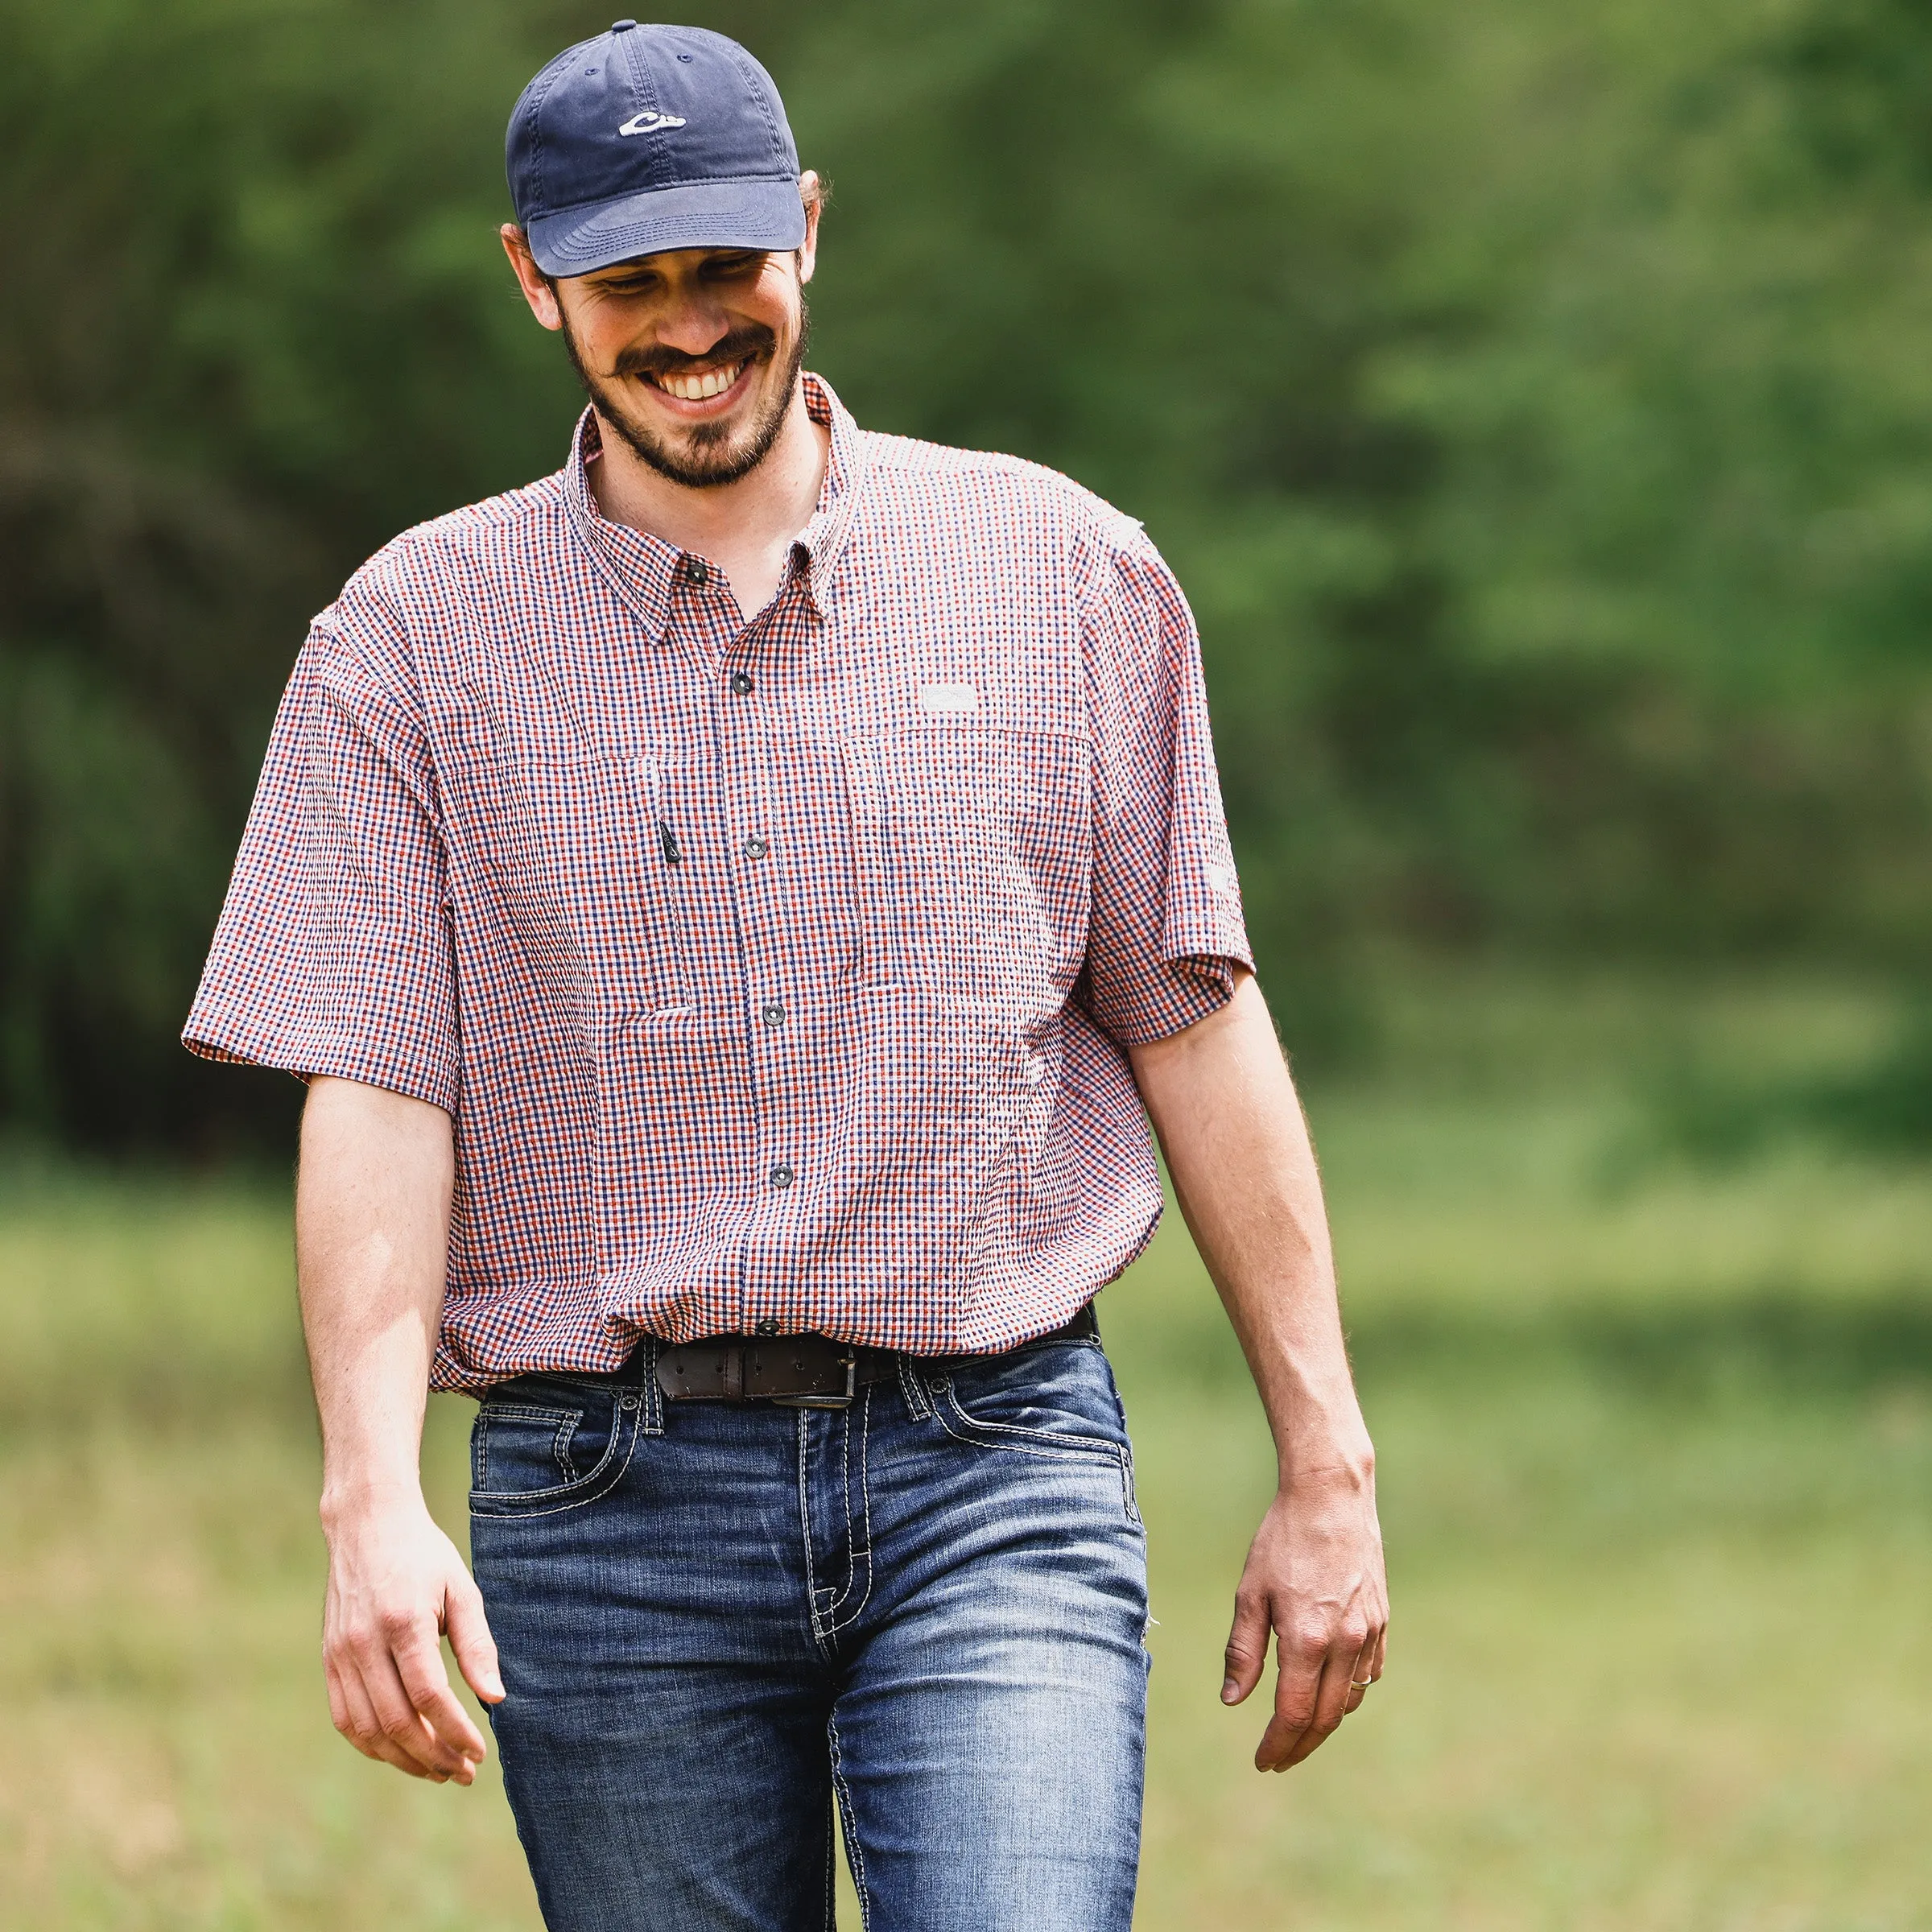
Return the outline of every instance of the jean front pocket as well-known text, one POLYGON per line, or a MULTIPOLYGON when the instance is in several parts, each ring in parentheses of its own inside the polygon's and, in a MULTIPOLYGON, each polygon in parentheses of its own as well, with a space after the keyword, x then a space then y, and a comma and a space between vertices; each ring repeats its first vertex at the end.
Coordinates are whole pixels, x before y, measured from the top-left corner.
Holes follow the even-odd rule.
POLYGON ((547 1388, 530 1397, 521 1389, 485 1396, 472 1430, 472 1513, 499 1516, 547 1513, 597 1501, 617 1486, 634 1453, 639 1422, 640 1398, 635 1392, 608 1392, 587 1385, 559 1393, 547 1388))
POLYGON ((957 1441, 980 1448, 1056 1462, 1104 1467, 1118 1472, 1126 1513, 1137 1523, 1131 1448, 1111 1369, 1098 1346, 1089 1341, 1046 1343, 950 1370, 929 1385, 934 1413, 940 1426, 957 1441))

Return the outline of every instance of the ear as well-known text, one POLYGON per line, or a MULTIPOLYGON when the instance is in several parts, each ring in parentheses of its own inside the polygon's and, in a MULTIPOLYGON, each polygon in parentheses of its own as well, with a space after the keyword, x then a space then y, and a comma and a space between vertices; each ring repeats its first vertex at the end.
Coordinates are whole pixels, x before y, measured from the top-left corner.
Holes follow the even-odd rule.
POLYGON ((807 170, 800 176, 800 192, 804 202, 807 227, 806 237, 797 253, 799 278, 801 284, 810 282, 815 271, 816 246, 823 199, 816 192, 820 182, 815 171, 807 170))
POLYGON ((504 223, 499 231, 503 249, 516 275, 522 295, 540 326, 554 332, 562 328, 562 318, 555 291, 537 266, 524 232, 514 223, 504 223))

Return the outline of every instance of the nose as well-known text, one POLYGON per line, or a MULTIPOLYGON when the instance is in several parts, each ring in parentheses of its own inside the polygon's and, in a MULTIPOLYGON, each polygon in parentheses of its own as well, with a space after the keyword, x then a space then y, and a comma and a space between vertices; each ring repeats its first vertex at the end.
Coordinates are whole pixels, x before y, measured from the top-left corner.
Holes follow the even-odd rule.
POLYGON ((730 332, 730 321, 721 303, 700 286, 687 285, 676 290, 656 320, 655 336, 660 344, 692 357, 701 357, 730 332))

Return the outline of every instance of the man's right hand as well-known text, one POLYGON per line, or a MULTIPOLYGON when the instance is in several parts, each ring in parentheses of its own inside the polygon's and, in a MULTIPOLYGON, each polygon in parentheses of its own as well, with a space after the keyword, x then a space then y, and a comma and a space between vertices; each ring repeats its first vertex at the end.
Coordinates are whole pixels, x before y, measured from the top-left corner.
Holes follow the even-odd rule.
POLYGON ((418 1497, 324 1513, 330 1558, 324 1616, 324 1653, 331 1711, 336 1728, 361 1752, 419 1778, 469 1785, 486 1752, 485 1740, 451 1688, 439 1641, 447 1634, 464 1678, 479 1699, 494 1703, 505 1695, 480 1592, 456 1547, 418 1497))
POLYGON ((447 1633, 464 1678, 479 1698, 493 1703, 504 1695, 481 1596, 457 1550, 427 1512, 417 1473, 430 1365, 440 1325, 453 1187, 453 1127, 449 1113, 428 1102, 345 1078, 315 1077, 303 1113, 296 1205, 298 1281, 324 1443, 321 1519, 330 1553, 323 1648, 335 1727, 363 1752, 419 1777, 469 1784, 485 1754, 484 1740, 451 1690, 439 1641, 447 1633))

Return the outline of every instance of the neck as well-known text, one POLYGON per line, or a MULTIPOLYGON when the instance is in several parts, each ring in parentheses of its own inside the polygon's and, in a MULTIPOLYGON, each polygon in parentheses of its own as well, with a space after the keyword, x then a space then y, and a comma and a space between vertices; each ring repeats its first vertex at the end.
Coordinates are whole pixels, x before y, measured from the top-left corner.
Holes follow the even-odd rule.
POLYGON ((734 555, 786 549, 809 520, 816 506, 829 453, 829 436, 808 416, 802 384, 795 390, 782 429, 764 459, 752 471, 733 482, 699 489, 676 483, 646 464, 613 429, 601 423, 602 458, 589 468, 589 483, 601 515, 723 564, 734 555))

